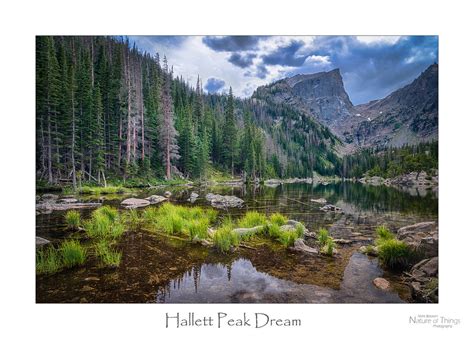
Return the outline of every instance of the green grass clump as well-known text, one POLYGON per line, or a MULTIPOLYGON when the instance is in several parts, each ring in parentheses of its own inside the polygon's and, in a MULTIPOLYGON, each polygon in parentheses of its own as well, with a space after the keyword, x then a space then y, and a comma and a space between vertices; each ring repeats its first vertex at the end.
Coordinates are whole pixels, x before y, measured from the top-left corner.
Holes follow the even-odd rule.
POLYGON ((233 230, 233 225, 231 219, 226 219, 220 228, 215 231, 214 236, 214 242, 217 248, 222 252, 228 252, 232 246, 238 246, 240 239, 238 235, 233 230))
POLYGON ((109 243, 103 240, 101 240, 95 245, 95 249, 97 257, 98 257, 103 265, 109 267, 117 267, 120 265, 122 254, 119 252, 112 249, 109 243))
POLYGON ((238 226, 242 228, 251 228, 257 226, 263 226, 267 223, 266 216, 256 211, 248 211, 238 222, 238 226))
POLYGON ((394 239, 395 237, 395 235, 384 225, 383 225, 376 228, 376 232, 377 238, 376 242, 382 242, 388 240, 394 239))
POLYGON ((321 228, 319 230, 318 237, 318 241, 321 246, 327 245, 328 239, 330 239, 329 232, 327 229, 321 228))
POLYGON ((146 226, 156 231, 163 231, 168 234, 180 234, 188 236, 192 239, 197 236, 201 239, 207 238, 207 230, 216 219, 218 214, 217 211, 210 209, 204 209, 200 207, 188 207, 176 205, 167 202, 156 208, 148 208, 144 211, 143 216, 146 226))
POLYGON ((125 230, 124 226, 121 222, 119 214, 117 209, 107 206, 102 206, 93 212, 91 219, 87 221, 84 225, 87 235, 92 238, 110 238, 114 239, 120 237, 125 230))
POLYGON ((269 218, 270 223, 273 224, 280 226, 284 225, 288 222, 288 218, 283 215, 279 213, 273 213, 269 218))
POLYGON ((304 234, 305 228, 303 224, 302 223, 298 223, 296 226, 295 231, 296 229, 297 238, 302 238, 304 234))
POLYGON ((130 228, 134 229, 138 228, 142 220, 139 213, 137 209, 130 209, 123 213, 123 219, 125 223, 130 226, 130 228))
POLYGON ((80 217, 80 213, 77 211, 74 210, 70 210, 66 213, 65 218, 66 222, 69 228, 76 229, 80 227, 80 222, 81 224, 80 217))
POLYGON ((278 241, 286 247, 288 247, 293 246, 295 241, 298 237, 297 232, 296 230, 287 230, 283 231, 280 231, 280 233, 277 239, 278 241))
POLYGON ((121 194, 131 192, 131 190, 127 188, 120 186, 109 186, 105 187, 97 186, 82 186, 78 191, 79 194, 93 194, 97 195, 102 194, 121 194))
POLYGON ((395 239, 390 239, 383 241, 379 242, 378 249, 378 257, 382 263, 391 268, 402 268, 407 266, 412 258, 412 254, 410 249, 407 244, 399 240, 395 239))
POLYGON ((41 274, 45 273, 47 274, 54 273, 58 271, 62 268, 62 262, 60 253, 51 246, 48 246, 48 248, 43 248, 37 251, 36 256, 36 273, 41 274))
POLYGON ((334 254, 335 244, 332 238, 330 237, 329 236, 325 244, 321 249, 321 252, 326 255, 331 256, 334 254))
POLYGON ((86 251, 80 243, 76 240, 70 240, 62 243, 59 249, 59 251, 61 254, 64 266, 69 267, 79 266, 85 263, 87 254, 86 255, 86 251))

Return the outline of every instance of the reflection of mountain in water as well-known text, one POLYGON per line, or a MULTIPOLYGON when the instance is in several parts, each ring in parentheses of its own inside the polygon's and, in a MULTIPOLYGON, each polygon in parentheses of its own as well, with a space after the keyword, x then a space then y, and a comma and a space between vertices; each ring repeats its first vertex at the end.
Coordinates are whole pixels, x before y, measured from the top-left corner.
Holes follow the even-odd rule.
POLYGON ((226 266, 219 264, 205 264, 193 267, 180 278, 172 282, 165 288, 158 291, 157 302, 162 303, 308 303, 336 303, 347 302, 354 303, 375 302, 386 303, 402 301, 396 293, 381 291, 373 286, 372 281, 375 277, 381 276, 383 272, 374 261, 369 260, 366 256, 356 253, 351 258, 344 272, 344 276, 340 290, 331 289, 309 284, 299 284, 289 281, 276 278, 268 274, 260 272, 253 266, 251 261, 244 259, 237 259, 230 265, 226 266))

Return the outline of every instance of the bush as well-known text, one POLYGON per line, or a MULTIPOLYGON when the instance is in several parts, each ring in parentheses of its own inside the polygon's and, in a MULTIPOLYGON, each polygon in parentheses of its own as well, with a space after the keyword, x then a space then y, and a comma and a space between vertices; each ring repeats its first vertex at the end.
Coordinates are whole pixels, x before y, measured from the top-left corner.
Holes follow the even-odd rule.
POLYGON ((226 219, 223 224, 214 234, 214 242, 217 248, 222 252, 228 252, 232 246, 238 246, 240 241, 239 237, 233 230, 232 222, 230 219, 226 219))
POLYGON ((287 218, 283 215, 279 213, 273 213, 270 217, 269 219, 271 224, 275 224, 279 226, 281 226, 287 223, 288 222, 288 218, 287 218))
POLYGON ((256 211, 248 211, 238 222, 238 226, 242 228, 251 228, 257 226, 264 226, 266 223, 266 216, 256 211))
POLYGON ((77 211, 73 210, 69 210, 66 214, 65 216, 66 222, 69 228, 76 229, 80 227, 80 213, 77 211))
POLYGON ((383 264, 391 268, 402 268, 407 267, 412 257, 412 254, 410 249, 407 244, 399 240, 395 239, 389 239, 380 242, 378 246, 378 257, 383 264))
POLYGON ((63 263, 65 267, 72 267, 81 265, 85 263, 86 259, 86 250, 82 246, 77 240, 70 240, 62 243, 59 249, 62 257, 63 263))
POLYGON ((120 265, 121 259, 122 254, 120 252, 113 250, 107 242, 102 240, 98 242, 95 246, 96 254, 97 256, 101 261, 104 266, 111 267, 117 267, 120 265))
POLYGON ((36 272, 39 274, 48 273, 54 273, 58 271, 62 268, 62 262, 61 257, 58 252, 52 246, 48 246, 48 248, 43 248, 37 251, 36 256, 36 272))

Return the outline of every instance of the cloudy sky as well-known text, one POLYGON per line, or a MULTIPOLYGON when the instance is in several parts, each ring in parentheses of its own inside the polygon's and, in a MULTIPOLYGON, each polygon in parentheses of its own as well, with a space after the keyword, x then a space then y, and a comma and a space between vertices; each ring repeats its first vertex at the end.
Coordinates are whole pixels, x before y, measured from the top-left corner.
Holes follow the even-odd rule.
POLYGON ((198 75, 203 79, 204 89, 208 92, 220 92, 227 91, 231 85, 236 96, 249 97, 257 87, 288 76, 326 71, 339 68, 343 78, 346 90, 355 105, 384 97, 394 90, 409 83, 431 64, 438 61, 438 38, 434 36, 313 36, 130 36, 131 43, 135 43, 139 49, 153 54, 157 52, 167 56, 169 64, 173 65, 175 74, 180 75, 194 86, 198 75))

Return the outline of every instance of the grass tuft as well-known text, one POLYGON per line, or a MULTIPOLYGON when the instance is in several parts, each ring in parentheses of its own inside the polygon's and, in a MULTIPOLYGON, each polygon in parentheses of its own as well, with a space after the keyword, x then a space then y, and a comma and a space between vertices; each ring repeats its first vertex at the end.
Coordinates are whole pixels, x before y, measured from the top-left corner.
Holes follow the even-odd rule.
POLYGON ((81 222, 80 218, 80 214, 78 211, 74 210, 70 210, 66 212, 65 218, 66 222, 69 228, 74 229, 78 229, 80 226, 81 222))
POLYGON ((391 268, 402 268, 407 267, 413 254, 407 244, 399 240, 395 239, 389 239, 387 240, 379 241, 378 247, 378 257, 383 264, 391 268))
POLYGON ((330 238, 328 229, 320 228, 319 230, 318 237, 318 241, 321 247, 327 244, 329 238, 330 238))
POLYGON ((107 267, 117 267, 120 265, 122 254, 119 252, 112 249, 109 243, 103 240, 100 240, 95 246, 96 254, 99 259, 100 259, 102 264, 107 267))
POLYGON ((119 214, 117 209, 107 206, 103 206, 95 210, 92 214, 92 218, 85 223, 84 227, 88 236, 92 238, 97 238, 101 239, 110 238, 115 239, 119 237, 124 233, 125 229, 124 225, 121 223, 119 214))
POLYGON ((271 224, 274 224, 280 226, 284 225, 288 222, 288 218, 283 215, 279 213, 274 213, 270 216, 269 220, 271 224))
POLYGON ((48 248, 43 248, 37 251, 36 256, 36 272, 39 274, 49 274, 54 273, 58 271, 62 268, 62 262, 61 257, 57 250, 56 250, 51 246, 46 247, 48 248))
POLYGON ((76 240, 69 240, 62 243, 59 249, 62 257, 64 267, 70 267, 79 266, 85 263, 87 254, 85 248, 76 240))
POLYGON ((215 231, 214 236, 214 242, 217 248, 222 252, 227 252, 234 246, 238 246, 240 239, 238 235, 233 231, 233 226, 232 222, 230 218, 226 218, 220 228, 215 231))
POLYGON ((242 228, 251 228, 257 226, 263 226, 267 223, 265 215, 260 213, 256 211, 248 211, 238 222, 238 226, 242 228))

